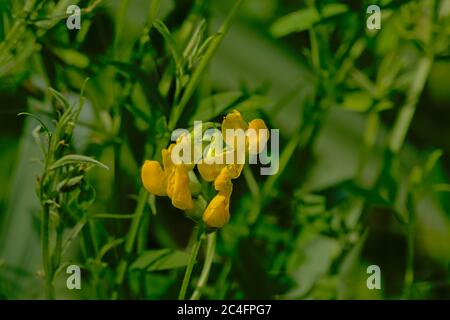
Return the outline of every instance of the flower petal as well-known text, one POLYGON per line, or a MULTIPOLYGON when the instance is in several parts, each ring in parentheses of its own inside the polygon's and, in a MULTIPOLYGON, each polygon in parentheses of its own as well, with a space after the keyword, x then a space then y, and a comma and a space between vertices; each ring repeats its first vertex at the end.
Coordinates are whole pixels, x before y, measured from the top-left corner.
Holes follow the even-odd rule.
POLYGON ((250 154, 258 154, 263 151, 266 144, 270 136, 269 131, 265 123, 262 119, 256 119, 249 122, 249 127, 246 133, 248 140, 248 146, 250 154))
POLYGON ((240 147, 245 148, 246 144, 246 138, 245 133, 248 127, 248 125, 238 111, 234 110, 234 111, 228 114, 224 119, 222 126, 222 134, 224 142, 233 150, 239 149, 240 147), (232 130, 231 132, 227 132, 227 130, 232 130))
POLYGON ((170 172, 170 169, 173 168, 174 165, 171 158, 171 154, 175 145, 176 144, 171 144, 168 149, 163 149, 161 153, 162 155, 162 159, 165 171, 170 172))
POLYGON ((176 166, 168 180, 167 191, 167 195, 171 198, 173 206, 179 209, 184 210, 193 210, 193 202, 191 192, 189 186, 189 179, 188 174, 185 168, 181 165, 176 166))
POLYGON ((162 169, 160 163, 156 161, 145 161, 141 171, 141 177, 143 184, 147 191, 155 195, 162 196, 167 196, 165 185, 165 174, 162 169))
POLYGON ((216 163, 209 164, 202 161, 197 166, 199 172, 202 177, 205 181, 210 182, 214 181, 220 173, 224 166, 223 164, 214 164, 216 163))
POLYGON ((228 170, 232 179, 237 179, 241 174, 244 167, 244 164, 232 164, 227 166, 228 170))
POLYGON ((244 119, 243 118, 239 111, 235 110, 234 110, 226 116, 223 121, 222 126, 222 131, 223 135, 225 133, 227 129, 235 129, 233 130, 240 129, 246 131, 248 127, 248 125, 244 119))
POLYGON ((228 222, 230 218, 229 207, 229 196, 223 193, 219 193, 212 199, 205 211, 203 215, 203 220, 206 225, 212 228, 221 228, 228 222))
POLYGON ((214 182, 215 189, 220 192, 223 192, 229 195, 231 195, 232 189, 232 184, 231 180, 232 178, 230 172, 227 167, 225 167, 221 170, 220 174, 217 177, 214 182))

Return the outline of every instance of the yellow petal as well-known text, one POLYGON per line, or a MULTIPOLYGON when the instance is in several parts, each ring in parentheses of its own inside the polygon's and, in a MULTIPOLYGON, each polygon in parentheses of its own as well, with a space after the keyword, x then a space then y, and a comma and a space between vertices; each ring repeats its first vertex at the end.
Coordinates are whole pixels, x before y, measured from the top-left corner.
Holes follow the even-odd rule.
MULTIPOLYGON (((245 150, 240 150, 236 149, 232 151, 233 153, 233 158, 234 158, 232 162, 227 162, 227 167, 230 175, 232 179, 236 179, 240 176, 245 163, 246 157, 245 150)), ((227 152, 228 156, 229 152, 227 152)))
POLYGON ((166 196, 165 174, 164 173, 159 162, 155 161, 145 161, 141 171, 141 177, 143 184, 147 191, 155 195, 162 196, 166 196))
POLYGON ((210 182, 214 181, 220 173, 222 169, 225 166, 222 164, 214 164, 216 163, 210 164, 206 163, 203 161, 197 165, 200 174, 205 181, 210 182))
POLYGON ((241 174, 244 167, 244 164, 232 164, 227 166, 229 172, 232 179, 237 179, 241 174))
POLYGON ((247 130, 248 126, 246 122, 243 118, 239 111, 235 110, 234 110, 225 117, 223 122, 222 125, 222 133, 225 133, 227 129, 241 129, 245 131, 247 130))
POLYGON ((228 222, 230 218, 229 209, 229 196, 220 192, 219 194, 214 197, 209 204, 205 211, 203 215, 203 220, 206 225, 212 228, 221 228, 228 222))
POLYGON ((173 147, 169 150, 171 154, 172 160, 177 160, 174 162, 178 165, 183 164, 188 171, 193 170, 196 162, 194 158, 195 154, 194 149, 195 147, 193 138, 189 134, 184 133, 179 136, 175 145, 170 145, 173 147), (190 154, 189 158, 187 158, 188 155, 185 156, 185 152, 189 152, 190 154))
POLYGON ((163 149, 161 153, 162 153, 162 159, 164 167, 164 170, 167 171, 171 169, 174 165, 171 158, 171 154, 173 149, 175 145, 173 144, 171 144, 168 149, 163 149))
POLYGON ((188 174, 185 168, 181 165, 175 167, 169 178, 167 188, 167 195, 171 198, 173 206, 179 209, 184 210, 193 210, 193 202, 191 192, 189 186, 189 179, 188 174))
POLYGON ((248 139, 248 146, 250 154, 257 154, 263 151, 266 144, 268 140, 270 135, 265 122, 261 119, 256 119, 249 122, 249 127, 246 134, 248 139))
POLYGON ((248 125, 243 118, 239 112, 235 110, 227 115, 224 119, 222 126, 222 133, 223 139, 228 146, 233 150, 239 149, 239 147, 245 148, 246 139, 245 134, 246 129, 247 131, 248 125), (234 130, 228 133, 227 130, 234 130))
POLYGON ((215 189, 220 192, 223 192, 231 196, 232 186, 231 180, 232 178, 229 171, 227 167, 225 167, 221 170, 220 174, 217 177, 214 182, 215 189))

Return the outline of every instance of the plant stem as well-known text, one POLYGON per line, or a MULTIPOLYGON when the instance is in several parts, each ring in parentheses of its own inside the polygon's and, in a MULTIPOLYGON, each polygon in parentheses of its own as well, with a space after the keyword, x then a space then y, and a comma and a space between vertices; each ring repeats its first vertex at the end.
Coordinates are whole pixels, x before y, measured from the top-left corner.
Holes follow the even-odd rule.
POLYGON ((403 294, 404 298, 408 299, 410 297, 414 280, 414 238, 415 240, 414 224, 409 224, 407 227, 407 247, 406 268, 404 282, 404 290, 403 294))
POLYGON ((61 261, 62 246, 63 234, 63 230, 59 226, 56 231, 56 241, 52 258, 52 266, 53 270, 57 270, 59 268, 61 261))
MULTIPOLYGON (((133 219, 131 225, 130 230, 126 239, 125 246, 125 254, 119 263, 117 270, 117 273, 115 281, 115 285, 116 287, 112 295, 112 299, 118 299, 118 288, 122 283, 124 279, 127 269, 129 261, 128 260, 130 259, 141 223, 146 205, 148 201, 149 194, 145 188, 141 186, 137 206, 135 211, 133 214, 133 219)), ((154 157, 166 146, 168 142, 168 138, 164 138, 158 142, 155 152, 154 157)))
POLYGON ((426 83, 433 61, 431 57, 425 56, 419 63, 414 81, 408 94, 406 103, 400 111, 397 118, 390 138, 389 145, 390 150, 395 154, 399 152, 402 147, 413 118, 415 113, 417 103, 426 83))
POLYGON ((190 299, 191 300, 197 300, 201 297, 202 291, 204 287, 207 283, 208 279, 215 253, 216 243, 216 232, 215 232, 208 235, 207 241, 207 245, 205 261, 195 290, 190 299))
POLYGON ((115 282, 116 288, 112 295, 112 299, 118 299, 118 287, 122 284, 128 265, 128 260, 131 255, 134 245, 137 234, 148 198, 149 194, 144 188, 141 188, 137 206, 135 211, 133 220, 130 228, 129 235, 126 240, 125 247, 125 255, 119 263, 117 274, 115 282))
POLYGON ((185 273, 181 288, 179 293, 178 300, 183 300, 185 299, 186 293, 190 280, 193 268, 201 245, 203 233, 203 230, 199 227, 195 227, 195 238, 190 257, 185 273))
POLYGON ((179 119, 184 109, 187 105, 191 98, 200 81, 200 79, 222 41, 225 35, 228 31, 230 29, 231 23, 239 8, 243 1, 244 0, 237 0, 228 15, 218 32, 218 36, 212 40, 210 45, 205 53, 204 57, 200 60, 199 64, 193 73, 191 79, 188 84, 182 96, 179 104, 172 110, 169 122, 169 131, 174 130, 179 119))
POLYGON ((409 299, 411 296, 414 280, 414 269, 415 247, 414 249, 415 241, 415 222, 416 218, 415 205, 415 196, 413 192, 408 196, 407 208, 409 213, 408 218, 408 223, 406 227, 407 237, 406 269, 405 273, 403 293, 403 298, 409 299))
POLYGON ((45 294, 47 299, 52 300, 54 299, 54 291, 52 277, 52 263, 50 254, 49 243, 49 211, 45 205, 43 213, 43 218, 41 231, 42 235, 42 255, 44 268, 45 278, 45 294))

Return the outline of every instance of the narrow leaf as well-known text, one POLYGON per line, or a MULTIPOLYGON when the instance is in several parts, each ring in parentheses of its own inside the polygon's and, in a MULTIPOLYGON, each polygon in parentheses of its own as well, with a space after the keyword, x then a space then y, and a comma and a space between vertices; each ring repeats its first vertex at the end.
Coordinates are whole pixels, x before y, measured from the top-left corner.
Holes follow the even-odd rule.
POLYGON ((53 170, 67 165, 81 163, 94 165, 103 168, 107 170, 109 170, 108 166, 92 158, 86 156, 80 155, 68 155, 61 158, 54 163, 47 169, 52 170, 53 170))
POLYGON ((183 267, 187 265, 189 259, 189 255, 185 252, 181 251, 175 251, 168 249, 161 249, 159 250, 151 250, 143 252, 135 261, 130 268, 131 270, 136 269, 141 269, 149 271, 157 271, 166 270, 183 267))

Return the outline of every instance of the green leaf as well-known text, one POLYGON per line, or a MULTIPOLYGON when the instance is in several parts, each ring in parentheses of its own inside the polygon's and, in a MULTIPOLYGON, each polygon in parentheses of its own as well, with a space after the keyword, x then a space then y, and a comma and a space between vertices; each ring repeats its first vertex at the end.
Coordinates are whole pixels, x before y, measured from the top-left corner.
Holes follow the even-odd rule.
POLYGON ((334 239, 323 236, 305 232, 298 241, 297 246, 297 254, 291 256, 288 266, 288 272, 296 283, 295 287, 290 291, 286 295, 284 298, 291 299, 296 299, 304 297, 314 286, 317 281, 329 272, 333 262, 339 255, 342 249, 340 243, 334 239))
POLYGON ((184 65, 188 62, 191 66, 197 55, 198 50, 201 43, 206 26, 206 22, 203 18, 197 25, 191 35, 190 39, 183 52, 183 65, 184 65))
POLYGON ((82 180, 82 181, 78 188, 73 191, 69 196, 67 202, 70 209, 71 207, 72 212, 81 212, 79 213, 85 212, 89 209, 94 202, 96 197, 96 191, 94 187, 89 183, 85 181, 87 180, 82 180))
POLYGON ((48 136, 49 140, 51 137, 51 133, 50 131, 43 121, 38 117, 30 113, 26 112, 22 112, 17 115, 19 116, 29 116, 38 121, 48 136))
POLYGON ((443 151, 439 149, 438 150, 434 150, 429 156, 425 164, 424 169, 425 174, 429 174, 433 169, 436 165, 443 154, 443 151))
POLYGON ((64 254, 69 247, 70 245, 73 241, 79 234, 87 222, 87 220, 83 218, 71 229, 67 238, 64 242, 62 246, 62 254, 64 254))
POLYGON ((70 104, 66 98, 60 93, 54 89, 53 88, 49 88, 50 93, 51 92, 58 102, 60 102, 63 107, 64 105, 64 109, 67 110, 70 108, 70 104))
POLYGON ((230 92, 220 93, 209 97, 201 101, 194 115, 190 117, 190 122, 197 121, 205 121, 210 120, 214 118, 223 113, 235 103, 242 95, 242 93, 237 91, 230 92))
POLYGON ((59 191, 62 191, 60 190, 71 188, 77 185, 83 180, 84 176, 85 175, 81 175, 74 177, 65 179, 58 184, 56 189, 59 191))
POLYGON ((344 98, 344 102, 343 100, 342 107, 345 109, 357 112, 365 112, 369 110, 372 105, 373 100, 369 93, 362 91, 356 91, 358 92, 354 92, 348 93, 344 98))
POLYGON ((349 10, 348 6, 344 4, 335 3, 333 4, 329 4, 322 8, 322 17, 325 18, 329 18, 346 12, 349 10))
POLYGON ((131 270, 136 269, 151 271, 157 271, 166 270, 183 267, 188 264, 189 256, 186 252, 176 250, 166 249, 161 249, 157 250, 151 250, 143 252, 132 264, 130 268, 131 270))
POLYGON ((265 96, 259 95, 253 95, 247 99, 237 104, 237 105, 233 107, 241 112, 248 112, 252 111, 265 110, 265 108, 273 107, 274 103, 271 99, 265 96))
POLYGON ((102 213, 98 214, 94 214, 89 217, 91 219, 116 219, 120 220, 125 219, 132 219, 136 216, 133 214, 123 214, 105 213, 102 213))
POLYGON ((160 9, 161 1, 159 0, 152 0, 149 7, 148 17, 147 18, 149 23, 153 25, 154 22, 158 15, 158 13, 160 9))
POLYGON ((319 22, 323 19, 328 18, 346 12, 348 9, 347 5, 343 4, 329 4, 323 8, 320 14, 315 8, 308 8, 297 11, 289 14, 277 20, 272 26, 270 30, 273 35, 277 37, 282 37, 294 32, 300 32, 306 30, 310 28, 315 24, 319 22))
POLYGON ((196 60, 194 63, 201 59, 209 47, 213 40, 222 35, 223 34, 217 33, 210 35, 202 44, 201 44, 196 53, 196 60))
POLYGON ((320 20, 318 13, 314 8, 307 8, 289 14, 277 20, 272 26, 270 30, 273 35, 277 37, 282 37, 289 34, 293 32, 298 32, 306 30, 310 28, 314 24, 320 20))
POLYGON ((450 194, 450 184, 437 184, 433 186, 433 191, 438 192, 449 192, 450 194))
POLYGON ((90 63, 90 62, 89 58, 85 55, 75 50, 70 49, 56 48, 51 48, 52 52, 58 57, 66 64, 69 66, 72 66, 80 69, 84 69, 88 67, 90 63))
POLYGON ((80 155, 66 155, 58 160, 54 163, 47 169, 52 170, 54 170, 58 168, 72 164, 89 164, 93 165, 109 170, 108 166, 92 158, 86 156, 80 155))
POLYGON ((162 36, 166 42, 172 55, 174 60, 177 67, 177 71, 181 73, 181 66, 182 56, 174 38, 169 30, 166 25, 162 21, 157 19, 153 24, 153 25, 158 31, 162 36))
POLYGON ((393 107, 394 103, 388 100, 382 100, 376 105, 375 110, 376 112, 380 112, 391 109, 393 107))

